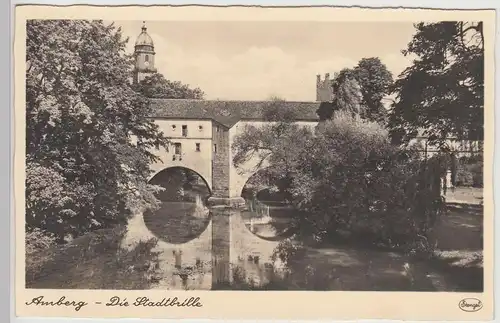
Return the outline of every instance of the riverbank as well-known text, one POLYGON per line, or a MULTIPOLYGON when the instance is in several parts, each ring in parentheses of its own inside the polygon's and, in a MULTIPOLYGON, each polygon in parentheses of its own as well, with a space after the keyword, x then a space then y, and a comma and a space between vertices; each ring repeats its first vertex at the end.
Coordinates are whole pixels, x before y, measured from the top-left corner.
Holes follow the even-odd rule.
POLYGON ((277 273, 263 283, 255 284, 255 277, 262 282, 261 271, 252 269, 252 274, 248 273, 243 263, 240 267, 235 285, 230 289, 251 290, 342 290, 375 291, 437 291, 460 292, 483 292, 483 222, 482 189, 474 188, 457 188, 446 195, 448 211, 440 220, 430 237, 431 243, 437 247, 431 259, 419 260, 412 259, 400 253, 357 244, 342 244, 336 243, 324 244, 318 247, 307 247, 302 260, 295 264, 292 273, 285 277, 277 273))
MULTIPOLYGON (((449 195, 449 210, 434 229, 432 240, 438 244, 435 256, 427 260, 413 261, 401 253, 354 246, 333 244, 307 248, 303 259, 287 274, 271 268, 262 257, 253 255, 234 265, 235 283, 228 288, 235 290, 348 290, 371 291, 446 291, 479 292, 483 290, 482 235, 483 218, 480 191, 467 189, 474 193, 472 197, 458 190, 460 199, 449 195), (460 203, 467 195, 469 203, 460 203)), ((176 275, 175 263, 178 257, 161 241, 156 241, 139 216, 126 227, 121 226, 113 229, 99 230, 76 239, 64 246, 55 246, 27 256, 26 288, 91 289, 186 289, 176 275), (123 243, 127 234, 134 243, 125 248, 123 243)), ((196 279, 189 282, 189 289, 209 289, 211 280, 210 245, 205 248, 194 241, 182 256, 182 263, 190 265, 185 270, 203 265, 203 273, 197 273, 196 279)), ((261 248, 271 248, 263 239, 261 248)), ((262 250, 262 254, 270 254, 273 250, 262 250)), ((209 225, 204 234, 211 230, 209 225)))
POLYGON ((55 245, 35 253, 26 255, 26 288, 49 289, 112 289, 135 290, 149 289, 159 281, 157 269, 159 265, 158 253, 153 250, 157 244, 156 238, 138 242, 131 250, 122 249, 122 242, 128 229, 124 226, 118 226, 111 229, 98 230, 80 237, 65 245, 55 245))

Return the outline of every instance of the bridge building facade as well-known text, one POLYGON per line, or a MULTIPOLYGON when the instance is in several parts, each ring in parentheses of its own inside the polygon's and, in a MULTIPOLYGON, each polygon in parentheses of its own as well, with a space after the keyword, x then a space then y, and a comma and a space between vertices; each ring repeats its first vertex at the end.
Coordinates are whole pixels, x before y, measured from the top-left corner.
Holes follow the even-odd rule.
MULTIPOLYGON (((233 162, 233 152, 231 148, 235 138, 244 131, 245 127, 249 125, 259 127, 267 123, 264 117, 264 111, 269 105, 269 101, 229 101, 152 99, 154 115, 152 117, 171 142, 170 146, 157 152, 162 161, 151 166, 156 173, 168 167, 184 167, 194 171, 204 178, 212 193, 212 201, 216 204, 229 204, 241 202, 241 193, 246 181, 256 172, 257 159, 251 159, 244 164, 237 168, 233 162)), ((318 118, 316 111, 320 104, 316 102, 284 102, 288 108, 296 111, 298 124, 309 127, 317 126, 318 118)))
MULTIPOLYGON (((170 147, 154 152, 161 160, 151 166, 153 173, 151 178, 165 169, 173 167, 182 167, 193 171, 202 177, 211 191, 211 195, 208 201, 211 206, 211 220, 206 229, 197 237, 189 242, 178 245, 163 243, 163 250, 172 250, 173 255, 184 254, 183 263, 194 262, 196 257, 211 262, 211 284, 205 288, 210 288, 215 285, 228 283, 232 278, 231 264, 237 264, 248 257, 260 258, 262 263, 269 262, 272 252, 279 242, 265 240, 255 235, 249 230, 241 216, 242 207, 246 203, 241 195, 243 188, 250 177, 257 171, 257 159, 250 159, 243 165, 236 167, 233 162, 232 144, 237 136, 241 134, 248 125, 258 127, 268 123, 264 118, 264 112, 270 103, 266 101, 220 101, 198 100, 151 99, 154 113, 151 117, 170 140, 170 147)), ((286 102, 289 108, 294 109, 299 117, 295 122, 307 127, 316 127, 318 120, 316 111, 320 105, 315 102, 286 102)))

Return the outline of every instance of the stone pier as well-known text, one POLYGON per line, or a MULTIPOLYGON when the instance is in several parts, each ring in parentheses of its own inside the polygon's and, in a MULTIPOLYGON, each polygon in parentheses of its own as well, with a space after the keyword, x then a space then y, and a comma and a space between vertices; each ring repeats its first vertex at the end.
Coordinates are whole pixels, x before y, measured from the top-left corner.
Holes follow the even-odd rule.
POLYGON ((231 222, 234 217, 240 215, 240 209, 244 206, 245 202, 243 198, 228 198, 212 197, 207 200, 212 213, 212 289, 221 289, 228 286, 232 281, 231 258, 232 238, 231 222))

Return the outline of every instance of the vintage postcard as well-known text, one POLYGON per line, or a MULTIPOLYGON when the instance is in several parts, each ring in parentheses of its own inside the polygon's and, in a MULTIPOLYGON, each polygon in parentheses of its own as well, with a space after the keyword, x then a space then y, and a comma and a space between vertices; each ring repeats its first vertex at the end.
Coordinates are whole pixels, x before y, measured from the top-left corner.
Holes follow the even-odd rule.
POLYGON ((58 6, 24 5, 15 9, 15 150, 16 310, 17 316, 254 319, 342 319, 479 320, 493 318, 493 186, 494 11, 306 7, 122 6, 58 6))

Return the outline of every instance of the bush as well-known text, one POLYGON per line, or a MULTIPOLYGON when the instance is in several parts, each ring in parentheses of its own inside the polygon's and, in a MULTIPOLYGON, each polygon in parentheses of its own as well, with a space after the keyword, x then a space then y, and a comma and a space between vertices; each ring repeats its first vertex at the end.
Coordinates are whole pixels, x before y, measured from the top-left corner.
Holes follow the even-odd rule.
POLYGON ((298 228, 306 235, 316 234, 325 238, 337 236, 340 229, 354 240, 380 244, 393 248, 411 248, 425 237, 434 224, 443 206, 440 183, 444 168, 439 157, 427 161, 420 160, 417 152, 410 149, 400 149, 390 144, 387 132, 377 124, 366 121, 341 113, 319 125, 313 145, 299 157, 309 161, 299 179, 295 179, 294 194, 300 201, 298 205, 301 217, 298 228))
POLYGON ((25 236, 25 243, 26 265, 26 271, 30 273, 29 276, 35 276, 37 272, 40 272, 46 263, 52 260, 52 254, 46 251, 54 247, 55 245, 56 238, 52 235, 37 228, 27 228, 25 236))
POLYGON ((483 164, 481 161, 470 166, 470 171, 473 175, 473 187, 478 187, 482 188, 483 186, 483 164))
POLYGON ((158 252, 153 251, 157 243, 156 238, 140 242, 131 250, 122 249, 121 244, 126 232, 126 227, 121 225, 111 229, 102 229, 82 236, 67 244, 61 245, 52 245, 49 249, 41 250, 38 254, 26 252, 26 288, 86 289, 147 289, 158 280, 158 271, 159 267, 158 252), (43 259, 43 265, 40 265, 39 259, 43 259))
POLYGON ((455 186, 476 187, 483 187, 483 163, 482 158, 472 157, 465 157, 458 159, 457 164, 455 186))
POLYGON ((268 150, 257 152, 269 162, 266 172, 270 182, 278 183, 277 188, 296 209, 293 224, 302 241, 320 241, 338 236, 341 231, 353 240, 381 244, 391 248, 415 249, 431 229, 443 207, 440 181, 446 166, 438 155, 425 163, 416 150, 399 148, 390 144, 388 132, 377 123, 367 121, 342 111, 336 111, 333 119, 320 122, 313 133, 305 128, 299 128, 296 124, 284 122, 254 130, 236 139, 247 138, 248 145, 236 145, 235 161, 240 162, 251 155, 252 147, 268 147, 268 150))

